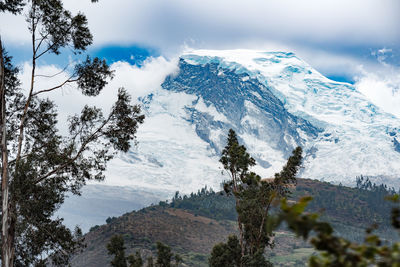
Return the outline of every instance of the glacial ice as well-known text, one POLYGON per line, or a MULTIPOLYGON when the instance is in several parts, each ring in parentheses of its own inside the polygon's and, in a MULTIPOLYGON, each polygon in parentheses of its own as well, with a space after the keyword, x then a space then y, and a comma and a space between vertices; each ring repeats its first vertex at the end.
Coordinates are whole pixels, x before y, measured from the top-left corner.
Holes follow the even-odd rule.
POLYGON ((239 137, 259 163, 254 170, 267 177, 280 170, 291 150, 297 145, 303 146, 305 153, 304 168, 299 176, 352 185, 357 175, 379 176, 390 185, 400 185, 399 118, 384 112, 370 102, 350 84, 330 80, 292 53, 255 51, 251 50, 199 50, 185 53, 181 56, 180 74, 166 78, 162 89, 156 90, 146 98, 140 99, 145 107, 146 117, 145 123, 139 128, 138 137, 139 144, 130 154, 122 155, 112 163, 107 173, 107 184, 137 187, 141 189, 175 191, 190 193, 205 185, 219 189, 219 184, 228 177, 221 174, 221 166, 218 161, 220 151, 224 145, 227 130, 232 126, 238 133, 239 137), (228 97, 228 93, 235 97, 228 97))

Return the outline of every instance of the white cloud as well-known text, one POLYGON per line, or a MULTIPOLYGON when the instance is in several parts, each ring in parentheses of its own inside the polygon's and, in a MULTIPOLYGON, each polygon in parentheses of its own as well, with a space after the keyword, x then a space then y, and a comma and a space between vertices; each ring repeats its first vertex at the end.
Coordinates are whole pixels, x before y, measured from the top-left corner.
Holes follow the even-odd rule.
MULTIPOLYGON (((82 11, 88 16, 89 26, 94 35, 95 46, 141 44, 160 49, 161 54, 170 57, 179 54, 186 45, 194 48, 215 49, 230 49, 245 48, 263 50, 282 50, 294 52, 322 73, 332 76, 352 76, 359 75, 358 68, 361 64, 369 71, 376 68, 359 54, 356 50, 380 47, 386 48, 376 52, 377 59, 383 61, 387 58, 390 48, 400 49, 400 32, 397 27, 400 23, 400 0, 301 0, 266 1, 262 0, 190 0, 148 0, 144 1, 134 0, 102 0, 93 5, 89 0, 69 0, 64 2, 66 7, 74 12, 82 11)), ((6 45, 28 45, 30 40, 24 16, 14 16, 3 13, 0 17, 0 33, 6 45)))
POLYGON ((398 42, 400 35, 398 31, 400 3, 395 0, 355 0, 351 1, 339 0, 305 0, 301 1, 295 0, 274 1, 256 0, 222 0, 218 1, 206 0, 173 0, 169 1, 159 0, 137 1, 116 0, 112 1, 101 1, 97 6, 83 5, 81 0, 68 1, 68 6, 74 9, 78 7, 87 13, 98 43, 121 42, 136 42, 155 45, 164 49, 180 46, 183 42, 192 40, 201 46, 230 45, 234 42, 238 45, 249 40, 257 42, 271 40, 302 40, 306 42, 322 43, 373 44, 384 42, 398 42))
MULTIPOLYGON (((177 60, 167 60, 162 57, 148 59, 142 68, 135 67, 125 62, 116 62, 110 66, 115 72, 115 77, 103 90, 99 96, 95 97, 88 97, 84 96, 78 91, 74 85, 69 85, 65 86, 60 90, 54 91, 46 95, 43 95, 55 101, 59 109, 59 126, 62 132, 67 132, 66 123, 68 116, 79 113, 82 108, 85 104, 92 105, 102 108, 105 115, 109 111, 117 96, 117 92, 118 88, 123 87, 129 91, 135 103, 138 97, 144 96, 155 90, 159 89, 166 76, 173 73, 177 70, 177 60)), ((59 84, 68 79, 69 73, 64 72, 53 78, 37 77, 35 85, 35 91, 50 88, 59 84)), ((23 89, 27 92, 29 87, 31 74, 31 65, 25 63, 22 68, 20 79, 21 79, 23 89)), ((36 73, 42 75, 53 75, 63 70, 53 65, 37 67, 36 73)))
MULTIPOLYGON (((398 13, 400 9, 400 2, 396 0, 354 0, 350 1, 342 0, 288 0, 276 1, 254 0, 221 0, 217 1, 209 0, 173 0, 167 1, 161 0, 133 1, 121 0, 103 0, 96 4, 91 4, 89 0, 67 0, 64 5, 75 12, 80 10, 87 14, 90 27, 94 33, 96 45, 139 43, 157 47, 164 51, 177 51, 186 42, 197 48, 243 48, 244 44, 250 41, 257 43, 269 41, 277 41, 319 44, 323 46, 348 45, 379 45, 383 43, 399 44, 400 34, 398 27, 400 20, 398 13)), ((18 42, 28 42, 29 38, 26 34, 24 16, 18 18, 2 14, 0 19, 1 33, 7 41, 18 42)))
POLYGON ((392 66, 387 65, 384 69, 377 72, 369 72, 363 69, 360 70, 361 75, 357 79, 355 85, 358 91, 359 91, 369 98, 369 100, 376 105, 386 112, 390 113, 400 118, 400 68, 396 68, 392 66))
POLYGON ((392 49, 384 48, 380 49, 378 51, 379 54, 385 54, 389 52, 392 52, 392 49))
POLYGON ((155 58, 151 58, 147 60, 142 67, 133 66, 126 62, 117 62, 112 64, 112 69, 115 70, 115 78, 110 83, 108 87, 116 88, 125 87, 135 98, 146 95, 159 88, 166 76, 177 71, 178 69, 178 58, 173 58, 172 60, 168 60, 163 57, 159 57, 155 58))

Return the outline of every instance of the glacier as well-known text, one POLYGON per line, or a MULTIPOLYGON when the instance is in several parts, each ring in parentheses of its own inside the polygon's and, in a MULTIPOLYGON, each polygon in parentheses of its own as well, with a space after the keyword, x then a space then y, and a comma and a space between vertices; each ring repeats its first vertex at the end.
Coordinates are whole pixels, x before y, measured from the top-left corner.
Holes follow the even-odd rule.
POLYGON ((233 128, 258 163, 255 171, 264 177, 269 177, 280 169, 293 148, 298 145, 304 147, 305 157, 300 177, 329 181, 351 185, 359 174, 380 178, 391 185, 399 185, 400 161, 400 119, 382 110, 368 101, 352 84, 331 81, 292 53, 245 50, 198 50, 184 53, 179 60, 179 73, 169 75, 159 89, 140 99, 146 115, 146 121, 138 133, 139 146, 113 163, 108 173, 108 179, 113 181, 113 185, 125 185, 153 189, 177 190, 188 193, 206 185, 217 187, 224 179, 218 159, 229 128, 233 128))
POLYGON ((280 99, 289 112, 308 121, 313 125, 323 130, 316 139, 305 144, 305 151, 313 151, 312 155, 306 155, 302 176, 310 178, 350 184, 354 181, 354 177, 361 174, 384 177, 389 184, 398 185, 400 165, 398 149, 398 141, 400 134, 399 125, 399 118, 384 112, 370 102, 350 84, 336 82, 328 79, 292 53, 272 53, 246 50, 224 51, 211 51, 203 50, 182 56, 190 63, 203 65, 214 61, 223 69, 233 70, 237 73, 244 73, 264 84, 271 92, 280 99))
POLYGON ((280 170, 293 149, 299 145, 304 149, 304 162, 299 177, 315 179, 353 186, 356 176, 367 175, 378 183, 384 182, 390 186, 400 187, 400 118, 385 112, 373 104, 351 84, 330 80, 292 53, 245 50, 196 50, 183 53, 178 63, 178 72, 168 75, 159 88, 155 88, 148 94, 138 98, 146 117, 144 124, 140 126, 137 134, 138 144, 125 154, 121 154, 111 162, 107 170, 105 185, 117 188, 121 186, 133 188, 139 192, 151 192, 153 202, 155 195, 165 199, 178 191, 185 193, 196 191, 206 185, 218 190, 222 181, 228 178, 219 161, 221 151, 225 145, 228 130, 232 127, 257 163, 253 170, 263 177, 269 177, 280 170))

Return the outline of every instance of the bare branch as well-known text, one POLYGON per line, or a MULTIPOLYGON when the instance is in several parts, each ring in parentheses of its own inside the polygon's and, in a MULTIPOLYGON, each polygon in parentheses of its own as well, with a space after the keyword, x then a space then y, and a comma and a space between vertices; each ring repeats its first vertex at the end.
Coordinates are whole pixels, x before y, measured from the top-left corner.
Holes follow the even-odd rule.
POLYGON ((63 82, 63 83, 52 88, 41 90, 34 93, 33 94, 32 96, 35 96, 41 94, 41 93, 50 92, 60 88, 69 83, 71 83, 75 82, 79 80, 79 78, 77 79, 72 79, 73 76, 72 76, 67 80, 63 82))
MULTIPOLYGON (((18 146, 18 148, 16 158, 16 166, 17 166, 20 159, 22 147, 23 140, 24 124, 28 110, 32 97, 32 95, 34 87, 35 76, 36 64, 36 55, 35 38, 36 28, 37 24, 36 24, 34 15, 33 15, 32 24, 32 53, 33 51, 32 60, 32 66, 31 81, 29 93, 24 109, 23 114, 21 118, 19 129, 18 146)), ((35 14, 35 5, 32 5, 32 10, 33 14, 35 14)))
POLYGON ((42 39, 41 37, 40 41, 36 47, 35 51, 38 52, 40 48, 40 47, 44 40, 45 41, 46 40, 49 34, 48 32, 46 35, 42 36, 42 39))
MULTIPOLYGON (((35 53, 37 53, 39 50, 43 42, 44 41, 46 40, 50 33, 48 32, 45 34, 42 33, 40 29, 39 28, 39 33, 41 37, 41 38, 34 41, 39 41, 39 42, 35 49, 35 53)), ((36 27, 36 29, 38 24, 39 24, 42 17, 43 16, 38 16, 37 18, 36 27)))
POLYGON ((71 64, 67 64, 61 71, 55 74, 51 75, 44 75, 38 74, 34 76, 36 77, 52 78, 53 78, 63 73, 67 70, 70 65, 71 64))

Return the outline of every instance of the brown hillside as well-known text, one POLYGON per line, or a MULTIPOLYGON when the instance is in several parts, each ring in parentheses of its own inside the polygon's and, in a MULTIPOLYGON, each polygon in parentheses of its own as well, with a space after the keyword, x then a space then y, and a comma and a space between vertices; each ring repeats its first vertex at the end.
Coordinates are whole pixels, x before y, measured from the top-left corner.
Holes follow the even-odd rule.
POLYGON ((140 249, 145 254, 149 254, 155 241, 160 241, 174 248, 176 252, 190 251, 201 254, 209 254, 213 244, 223 241, 230 234, 235 232, 234 224, 227 221, 219 221, 200 216, 196 216, 186 211, 177 209, 157 207, 148 208, 140 211, 124 215, 116 220, 106 225, 101 226, 95 230, 88 233, 85 237, 87 247, 83 254, 77 255, 73 260, 73 266, 107 266, 111 258, 107 255, 106 246, 112 236, 116 234, 123 234, 126 241, 127 254, 131 253, 136 249, 140 249))
MULTIPOLYGON (((127 249, 126 254, 139 250, 145 258, 155 251, 154 242, 160 241, 172 247, 173 251, 182 255, 184 260, 183 266, 207 266, 207 260, 212 248, 216 243, 225 241, 228 236, 236 232, 236 213, 233 199, 223 194, 203 190, 189 197, 179 197, 170 203, 162 202, 158 205, 149 207, 136 212, 128 213, 90 231, 86 236, 87 247, 82 254, 75 256, 71 265, 76 267, 85 266, 89 267, 100 266, 108 266, 111 259, 107 254, 106 245, 114 234, 123 234, 127 249)), ((312 212, 323 212, 322 219, 331 222, 338 234, 355 241, 360 242, 364 239, 365 228, 375 223, 380 224, 379 233, 389 241, 395 239, 388 229, 390 204, 383 199, 386 193, 377 187, 373 190, 361 190, 308 179, 298 179, 298 183, 294 189, 291 202, 305 195, 311 195, 315 199, 308 205, 308 210, 312 212)), ((312 251, 302 240, 296 238, 284 229, 275 232, 275 248, 266 252, 275 266, 303 266, 312 251)))

